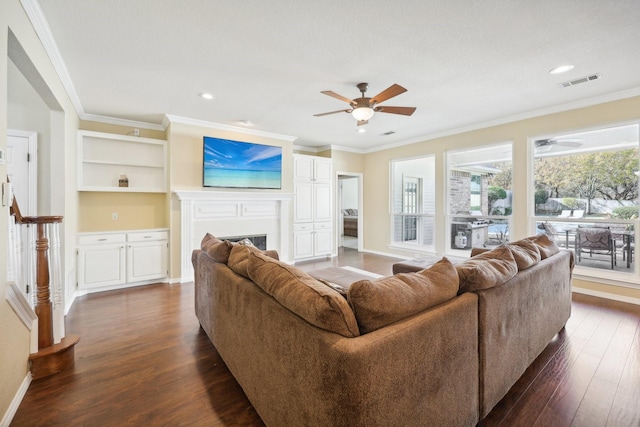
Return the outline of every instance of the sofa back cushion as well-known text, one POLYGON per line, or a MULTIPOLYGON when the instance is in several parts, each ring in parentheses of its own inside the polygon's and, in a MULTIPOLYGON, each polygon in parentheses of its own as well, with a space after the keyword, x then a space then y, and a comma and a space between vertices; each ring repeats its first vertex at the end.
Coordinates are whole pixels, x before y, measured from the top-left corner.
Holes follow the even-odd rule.
POLYGON ((357 320, 361 333, 365 334, 449 300, 457 295, 458 289, 458 277, 455 267, 447 258, 443 258, 429 268, 413 273, 400 273, 388 277, 372 280, 363 280, 352 283, 348 291, 348 300, 357 320))
POLYGON ((224 240, 220 240, 209 233, 207 233, 204 237, 201 243, 201 249, 212 259, 217 262, 223 263, 227 264, 233 244, 231 242, 224 240))
POLYGON ((252 281, 286 308, 316 327, 348 337, 355 337, 360 335, 355 317, 345 298, 337 292, 299 269, 269 257, 259 251, 249 251, 247 258, 247 274, 252 281))
POLYGON ((261 252, 257 247, 246 245, 236 244, 233 245, 228 258, 228 267, 232 269, 235 273, 239 274, 245 277, 249 277, 247 269, 248 265, 249 253, 256 252, 261 252))
POLYGON ((502 284, 516 275, 518 271, 518 266, 510 249, 505 246, 500 246, 492 250, 477 255, 461 263, 455 265, 460 281, 460 293, 464 292, 490 288, 502 284))
POLYGON ((519 271, 529 268, 538 263, 541 259, 540 251, 538 245, 527 239, 523 239, 512 243, 508 243, 505 245, 512 253, 518 267, 519 271))
POLYGON ((552 240, 545 234, 537 234, 537 235, 527 238, 531 241, 537 245, 540 251, 541 259, 545 259, 558 253, 560 249, 553 240, 552 240))

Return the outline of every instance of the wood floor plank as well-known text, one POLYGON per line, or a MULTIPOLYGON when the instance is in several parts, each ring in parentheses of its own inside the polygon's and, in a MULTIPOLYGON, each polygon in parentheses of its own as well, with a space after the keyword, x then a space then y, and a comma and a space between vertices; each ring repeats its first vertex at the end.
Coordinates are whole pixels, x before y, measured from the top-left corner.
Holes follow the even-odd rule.
MULTIPOLYGON (((74 366, 54 376, 33 381, 14 417, 12 426, 239 426, 260 426, 264 425, 197 321, 193 306, 193 283, 179 285, 160 284, 87 295, 76 300, 66 320, 67 331, 82 336, 75 350, 76 360, 74 366)), ((574 293, 571 316, 566 326, 549 344, 502 400, 479 425, 484 426, 608 426, 615 427, 640 426, 640 307, 574 293)), ((392 265, 398 259, 341 249, 340 256, 297 264, 305 270, 347 265, 385 275, 391 274, 392 265)))

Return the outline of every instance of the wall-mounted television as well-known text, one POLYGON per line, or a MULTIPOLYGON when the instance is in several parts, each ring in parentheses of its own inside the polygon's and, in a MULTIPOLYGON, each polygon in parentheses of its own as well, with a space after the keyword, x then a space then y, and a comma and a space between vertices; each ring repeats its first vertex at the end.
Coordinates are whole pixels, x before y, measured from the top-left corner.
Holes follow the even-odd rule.
POLYGON ((282 161, 282 147, 230 140, 205 136, 203 140, 203 187, 245 188, 270 189, 281 189, 282 161))

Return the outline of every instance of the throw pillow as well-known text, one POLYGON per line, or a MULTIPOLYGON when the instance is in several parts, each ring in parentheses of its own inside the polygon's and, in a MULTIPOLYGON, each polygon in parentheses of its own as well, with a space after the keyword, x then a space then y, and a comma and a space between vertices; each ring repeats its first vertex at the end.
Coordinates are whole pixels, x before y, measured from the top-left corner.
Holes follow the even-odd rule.
POLYGON ((502 284, 516 275, 518 271, 518 267, 511 250, 505 246, 501 246, 489 251, 475 256, 461 263, 455 265, 460 281, 460 293, 470 291, 486 289, 502 284))
POLYGON ((540 251, 537 245, 528 239, 523 239, 515 242, 506 244, 506 247, 510 249, 518 267, 518 271, 529 268, 538 263, 541 259, 540 251))
POLYGON ((224 240, 220 240, 215 237, 208 232, 203 239, 201 243, 201 249, 206 252, 208 256, 217 262, 223 263, 227 263, 228 261, 232 246, 231 242, 224 240))
POLYGON ((357 320, 361 333, 365 334, 420 312, 451 299, 457 295, 458 289, 458 277, 455 266, 445 257, 428 268, 415 273, 399 273, 395 275, 379 279, 357 281, 350 286, 348 293, 348 300, 357 320))
POLYGON ((560 249, 553 240, 552 240, 545 234, 537 234, 537 235, 527 238, 538 246, 540 253, 542 261, 543 260, 560 252, 560 249))
POLYGON ((339 293, 300 270, 296 268, 269 257, 258 251, 253 251, 248 253, 248 277, 258 286, 271 296, 283 306, 316 327, 348 337, 354 337, 359 336, 358 326, 354 315, 347 302, 339 293))

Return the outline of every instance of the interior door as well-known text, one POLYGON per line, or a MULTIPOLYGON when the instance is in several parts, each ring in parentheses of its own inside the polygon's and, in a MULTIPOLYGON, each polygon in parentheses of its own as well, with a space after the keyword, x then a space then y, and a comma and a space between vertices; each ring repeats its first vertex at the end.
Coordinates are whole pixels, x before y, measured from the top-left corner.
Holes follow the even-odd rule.
MULTIPOLYGON (((9 130, 7 134, 6 165, 7 176, 13 188, 14 195, 19 204, 20 210, 23 216, 36 216, 36 172, 35 153, 37 145, 37 133, 9 130)), ((28 293, 27 285, 29 281, 27 274, 27 269, 30 264, 29 257, 31 253, 28 249, 28 230, 25 226, 17 228, 21 234, 17 236, 19 244, 17 249, 7 248, 11 251, 18 250, 15 265, 8 265, 8 277, 12 278, 24 293, 28 293)))

